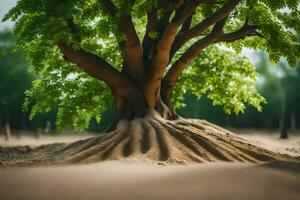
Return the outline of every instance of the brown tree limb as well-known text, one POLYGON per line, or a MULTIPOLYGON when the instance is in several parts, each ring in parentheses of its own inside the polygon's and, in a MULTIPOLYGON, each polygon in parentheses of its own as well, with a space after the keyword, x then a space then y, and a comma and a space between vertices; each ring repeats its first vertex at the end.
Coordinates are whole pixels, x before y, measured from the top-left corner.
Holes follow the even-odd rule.
POLYGON ((161 37, 156 46, 156 54, 151 66, 151 74, 150 74, 152 79, 156 80, 160 78, 164 72, 165 68, 167 65, 169 60, 169 56, 170 50, 175 38, 178 29, 185 21, 185 20, 191 16, 200 2, 201 1, 190 1, 181 12, 176 15, 168 25, 164 31, 161 37))
MULTIPOLYGON (((144 76, 143 55, 143 49, 142 44, 141 44, 136 31, 130 14, 125 12, 124 11, 119 19, 119 24, 120 30, 125 36, 125 41, 119 43, 125 63, 123 67, 127 68, 125 70, 132 79, 141 82, 144 76)), ((102 0, 102 2, 104 6, 110 15, 115 16, 118 10, 118 9, 111 0, 102 0)), ((133 4, 135 2, 132 0, 127 3, 133 4)))
POLYGON ((262 34, 257 31, 257 26, 253 26, 249 25, 247 26, 245 26, 234 32, 224 34, 215 42, 233 42, 240 39, 243 39, 250 36, 256 36, 263 37, 262 34))
POLYGON ((157 44, 155 49, 156 51, 155 55, 151 63, 151 67, 148 74, 146 76, 146 82, 144 86, 144 91, 146 100, 149 107, 153 108, 157 99, 159 96, 160 89, 161 79, 169 61, 169 55, 171 47, 176 35, 178 29, 184 22, 188 17, 192 15, 198 5, 202 1, 198 0, 188 2, 184 9, 179 14, 175 15, 171 22, 166 27, 157 44))
MULTIPOLYGON (((121 95, 116 93, 127 93, 134 88, 132 84, 129 80, 125 80, 123 73, 121 76, 121 73, 103 59, 95 55, 91 54, 87 52, 82 49, 78 50, 73 49, 73 48, 65 43, 61 42, 58 45, 64 54, 64 58, 69 61, 77 65, 85 71, 90 75, 96 78, 105 82, 112 89, 114 96, 121 95), (128 83, 124 82, 123 87, 126 86, 125 91, 121 90, 122 87, 114 87, 113 85, 118 83, 118 81, 115 82, 113 76, 116 76, 116 79, 118 79, 117 74, 120 74, 122 79, 128 83), (76 55, 79 58, 75 58, 76 55)), ((72 18, 67 19, 67 23, 69 27, 71 32, 79 43, 81 40, 80 31, 77 27, 72 18)), ((119 45, 125 48, 125 42, 120 42, 119 45)), ((122 69, 128 74, 127 67, 122 69)), ((123 66, 127 66, 127 62, 123 61, 124 62, 123 66)))
POLYGON ((144 61, 146 61, 146 64, 148 68, 149 62, 149 61, 151 58, 150 52, 151 52, 152 47, 156 40, 150 37, 150 33, 153 31, 155 32, 159 32, 158 29, 159 25, 157 13, 157 9, 154 9, 153 7, 153 9, 147 12, 147 23, 146 30, 142 44, 143 48, 143 53, 144 61))
POLYGON ((181 28, 180 32, 184 32, 190 29, 190 28, 192 21, 193 16, 195 12, 188 18, 187 19, 183 24, 181 28))
POLYGON ((196 56, 198 56, 201 51, 205 48, 219 39, 219 38, 223 33, 223 28, 227 18, 223 18, 222 20, 217 23, 216 24, 209 35, 206 36, 199 40, 190 47, 174 64, 167 73, 163 80, 162 92, 163 96, 166 96, 163 98, 169 98, 177 80, 182 72, 190 63, 196 56))
POLYGON ((212 25, 214 24, 225 17, 228 16, 229 13, 233 11, 236 6, 238 5, 241 0, 231 0, 217 11, 213 14, 202 21, 191 29, 182 33, 178 36, 177 36, 175 41, 172 47, 170 55, 170 60, 176 52, 188 41, 193 38, 199 36, 212 25))
POLYGON ((103 59, 93 54, 89 53, 82 49, 76 50, 70 46, 63 42, 59 42, 57 45, 63 53, 65 59, 70 62, 77 65, 78 67, 82 69, 86 72, 91 76, 96 78, 96 79, 104 81, 110 88, 113 92, 121 96, 127 96, 134 87, 131 82, 131 81, 118 71, 112 66, 103 59))
MULTIPOLYGON (((171 3, 170 2, 169 0, 161 0, 163 1, 158 1, 158 8, 155 10, 157 11, 162 8, 164 13, 159 19, 157 15, 157 27, 156 31, 159 33, 163 33, 168 25, 170 20, 170 18, 173 12, 175 11, 177 12, 178 10, 182 11, 181 7, 184 7, 183 2, 184 4, 184 0, 177 0, 171 3)), ((147 56, 150 59, 148 60, 152 60, 154 56, 157 43, 159 39, 154 39, 156 40, 152 40, 152 43, 150 48, 147 56)))
MULTIPOLYGON (((149 31, 151 30, 155 31, 159 33, 163 33, 168 25, 169 23, 170 18, 173 12, 176 11, 174 16, 178 16, 183 10, 186 7, 187 3, 186 1, 184 4, 184 0, 177 0, 173 2, 169 3, 171 2, 168 0, 159 0, 157 8, 151 8, 153 9, 149 12, 147 14, 148 21, 147 26, 146 33, 143 41, 144 55, 144 60, 149 60, 153 59, 155 51, 155 48, 157 44, 157 39, 151 40, 148 36, 149 31), (159 9, 163 9, 164 11, 164 15, 160 17, 160 20, 158 17, 157 13, 159 9)), ((181 30, 189 29, 189 28, 191 24, 192 17, 189 17, 183 24, 181 30)), ((202 1, 197 1, 203 3, 207 2, 211 2, 214 0, 200 0, 202 1)))
MULTIPOLYGON (((169 10, 167 11, 166 11, 164 15, 158 20, 158 28, 157 32, 159 33, 163 33, 168 25, 169 23, 170 18, 172 14, 173 10, 169 10)), ((148 57, 151 61, 154 57, 156 52, 156 46, 159 40, 161 35, 156 39, 154 40, 151 46, 150 53, 149 51, 148 57)))
POLYGON ((121 18, 120 27, 121 31, 125 34, 125 38, 123 50, 123 59, 125 60, 126 64, 127 71, 132 79, 136 80, 140 82, 141 82, 144 76, 143 52, 143 48, 141 43, 140 42, 130 15, 126 13, 124 14, 123 14, 121 18))

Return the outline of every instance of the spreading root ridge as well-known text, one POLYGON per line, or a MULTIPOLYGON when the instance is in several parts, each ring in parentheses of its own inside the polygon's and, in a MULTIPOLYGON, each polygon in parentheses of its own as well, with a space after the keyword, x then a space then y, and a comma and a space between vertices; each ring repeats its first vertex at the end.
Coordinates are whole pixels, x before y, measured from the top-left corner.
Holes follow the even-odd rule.
POLYGON ((121 121, 113 132, 96 137, 83 140, 68 144, 56 144, 46 145, 36 148, 25 147, 19 148, 0 148, 0 166, 23 165, 35 165, 83 163, 90 163, 109 160, 138 161, 143 161, 161 164, 178 164, 199 163, 220 161, 257 163, 274 160, 283 160, 299 162, 300 159, 292 156, 275 152, 259 146, 234 134, 227 130, 203 120, 187 119, 180 118, 174 121, 166 120, 158 116, 147 117, 134 120, 130 122, 126 121, 121 121))

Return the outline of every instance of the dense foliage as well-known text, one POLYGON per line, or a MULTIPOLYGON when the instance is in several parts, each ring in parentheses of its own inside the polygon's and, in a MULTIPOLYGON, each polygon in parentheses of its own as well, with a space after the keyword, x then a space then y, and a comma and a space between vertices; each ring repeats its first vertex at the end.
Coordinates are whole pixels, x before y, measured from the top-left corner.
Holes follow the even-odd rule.
MULTIPOLYGON (((102 113, 111 103, 112 97, 108 88, 104 83, 89 76, 78 68, 64 60, 62 54, 55 44, 62 40, 76 48, 80 48, 100 56, 120 71, 123 62, 118 43, 124 40, 124 35, 120 32, 117 21, 122 12, 127 12, 131 15, 138 34, 141 40, 145 33, 147 20, 147 11, 158 5, 157 0, 138 0, 131 4, 126 1, 118 0, 113 1, 119 9, 115 16, 108 14, 104 8, 101 0, 20 0, 15 7, 10 10, 3 20, 11 20, 16 21, 15 32, 18 38, 18 47, 25 50, 32 63, 39 79, 34 81, 32 89, 27 92, 27 101, 24 105, 28 106, 32 100, 35 104, 32 110, 32 117, 40 112, 48 111, 58 102, 57 127, 62 128, 70 126, 80 129, 86 128, 91 118, 95 117, 99 121, 102 113), (70 26, 70 19, 75 24, 76 30, 70 26)), ((205 49, 183 74, 178 82, 173 99, 176 107, 183 106, 184 94, 188 89, 195 95, 199 97, 206 94, 215 105, 221 105, 228 114, 232 111, 238 113, 244 110, 247 103, 260 110, 264 98, 259 95, 254 86, 257 75, 253 66, 248 62, 246 58, 238 55, 244 47, 263 50, 267 51, 274 62, 278 61, 282 56, 286 58, 291 66, 295 66, 296 61, 300 53, 300 47, 293 32, 300 31, 300 17, 298 8, 299 0, 243 0, 229 16, 224 28, 226 32, 231 32, 240 28, 246 23, 257 27, 261 35, 231 42, 226 42, 215 44, 205 49), (226 47, 231 47, 234 51, 230 50, 226 47)), ((213 3, 202 4, 196 11, 192 21, 192 26, 204 19, 229 0, 213 3)), ((170 64, 171 65, 195 40, 191 40, 176 54, 170 64)), ((153 39, 157 38, 161 33, 150 31, 148 36, 153 39)), ((162 16, 165 11, 162 9, 158 11, 162 16)))
POLYGON ((195 96, 188 93, 184 102, 188 105, 178 111, 183 117, 204 118, 215 123, 223 126, 242 127, 268 128, 277 129, 281 126, 283 116, 287 117, 288 128, 294 129, 300 127, 300 106, 298 102, 300 102, 300 95, 299 91, 300 87, 299 83, 300 79, 300 62, 295 69, 292 69, 283 58, 279 63, 273 64, 270 61, 267 54, 263 52, 257 52, 253 55, 254 63, 259 74, 256 86, 258 91, 267 99, 267 103, 263 107, 262 113, 250 107, 247 107, 244 114, 234 115, 225 115, 220 108, 214 106, 209 102, 207 98, 202 98, 198 101, 195 96))

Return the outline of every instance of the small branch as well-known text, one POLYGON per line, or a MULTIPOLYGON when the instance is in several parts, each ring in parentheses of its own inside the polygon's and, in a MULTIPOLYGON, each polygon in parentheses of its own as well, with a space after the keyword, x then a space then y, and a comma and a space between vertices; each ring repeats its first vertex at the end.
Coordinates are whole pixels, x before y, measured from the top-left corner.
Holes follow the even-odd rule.
POLYGON ((213 14, 205 19, 201 22, 189 30, 184 32, 177 37, 172 47, 172 49, 170 55, 170 60, 176 52, 188 41, 191 39, 199 36, 212 25, 214 24, 225 17, 229 15, 229 13, 233 11, 236 6, 238 5, 241 0, 231 0, 217 11, 213 14))
POLYGON ((191 25, 193 16, 195 13, 195 11, 190 17, 186 19, 186 20, 183 24, 181 28, 180 32, 184 32, 189 30, 191 25))
POLYGON ((81 42, 81 39, 80 32, 75 23, 74 22, 72 17, 71 17, 67 19, 67 23, 70 30, 75 39, 79 42, 81 42))
POLYGON ((216 42, 233 42, 240 39, 243 39, 250 36, 257 36, 264 37, 263 35, 256 30, 257 26, 249 25, 245 25, 247 26, 244 26, 238 30, 234 32, 230 33, 223 34, 216 42))
POLYGON ((158 8, 160 9, 164 9, 166 11, 173 11, 177 9, 178 7, 184 3, 184 0, 176 0, 173 2, 171 4, 169 0, 158 0, 158 8))
POLYGON ((117 8, 111 0, 102 0, 102 2, 106 10, 109 14, 113 16, 114 15, 116 14, 117 10, 117 8))

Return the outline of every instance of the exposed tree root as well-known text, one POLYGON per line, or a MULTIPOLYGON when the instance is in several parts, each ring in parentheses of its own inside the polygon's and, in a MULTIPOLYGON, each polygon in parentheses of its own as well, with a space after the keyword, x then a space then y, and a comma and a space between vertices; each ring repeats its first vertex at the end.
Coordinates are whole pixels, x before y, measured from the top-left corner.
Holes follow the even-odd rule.
POLYGON ((89 163, 107 160, 135 160, 166 164, 174 164, 197 163, 218 161, 245 162, 256 163, 273 160, 286 160, 299 162, 299 159, 291 156, 274 152, 258 146, 222 128, 203 120, 193 120, 180 118, 174 121, 165 120, 154 113, 144 118, 136 119, 130 122, 122 121, 118 124, 116 130, 107 134, 68 144, 61 144, 49 145, 35 149, 28 149, 24 152, 14 156, 13 149, 0 150, 0 163, 4 166, 16 165, 49 164, 89 163))

